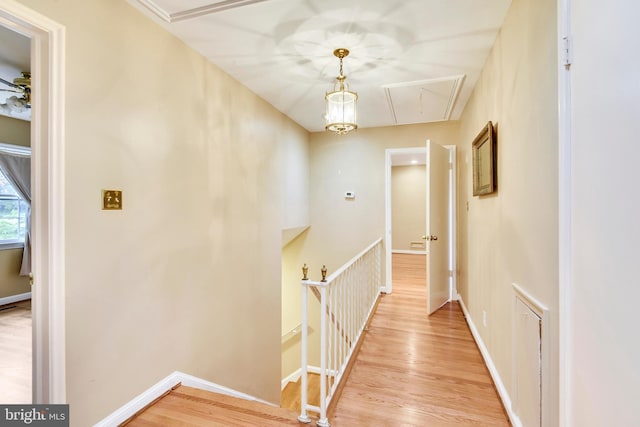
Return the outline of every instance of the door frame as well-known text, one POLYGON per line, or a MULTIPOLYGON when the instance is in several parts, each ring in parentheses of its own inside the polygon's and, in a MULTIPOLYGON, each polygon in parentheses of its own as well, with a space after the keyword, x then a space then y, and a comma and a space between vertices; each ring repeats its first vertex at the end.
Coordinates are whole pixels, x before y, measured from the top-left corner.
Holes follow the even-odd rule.
MULTIPOLYGON (((426 141, 424 146, 420 147, 398 148, 389 148, 385 150, 385 274, 385 284, 381 287, 381 291, 388 294, 392 292, 392 247, 391 243, 392 225, 391 202, 392 193, 391 186, 391 172, 393 155, 419 154, 426 155, 426 141)), ((444 147, 450 150, 450 163, 452 167, 450 187, 451 196, 450 213, 450 234, 449 265, 451 270, 450 291, 451 299, 457 299, 457 245, 456 241, 457 217, 457 205, 456 201, 457 193, 456 184, 457 186, 456 175, 457 166, 456 159, 456 145, 445 145, 444 147)))
POLYGON ((65 27, 13 0, 4 0, 0 6, 0 24, 16 32, 31 38, 31 64, 33 92, 31 129, 32 175, 32 269, 34 284, 32 289, 33 341, 33 403, 66 403, 65 312, 65 229, 64 203, 65 199, 64 160, 65 154, 64 133, 65 113, 64 109, 65 41, 65 27))

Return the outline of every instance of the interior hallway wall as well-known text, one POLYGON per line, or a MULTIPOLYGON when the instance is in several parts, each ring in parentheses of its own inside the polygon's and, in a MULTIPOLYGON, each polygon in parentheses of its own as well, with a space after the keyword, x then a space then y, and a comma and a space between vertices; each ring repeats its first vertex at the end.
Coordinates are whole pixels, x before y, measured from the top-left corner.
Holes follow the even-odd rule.
POLYGON ((392 221, 392 250, 400 250, 407 251, 411 250, 424 251, 426 241, 421 238, 426 232, 426 198, 427 194, 426 181, 426 165, 408 165, 406 166, 395 166, 391 168, 391 189, 392 207, 391 211, 392 221), (412 247, 411 241, 421 242, 423 246, 412 247))
POLYGON ((336 135, 328 132, 312 133, 310 143, 310 206, 311 227, 303 250, 314 279, 319 279, 318 270, 326 263, 329 273, 334 271, 378 238, 385 237, 385 150, 391 148, 425 147, 427 138, 441 145, 457 145, 459 138, 459 122, 451 121, 437 123, 363 129, 344 135, 336 135), (344 199, 345 191, 355 191, 355 199, 344 199))
POLYGON ((546 385, 542 392, 551 426, 558 418, 558 271, 558 163, 557 16, 555 0, 514 0, 510 8, 477 84, 460 121, 458 217, 459 264, 458 289, 509 393, 513 399, 513 295, 512 284, 518 284, 549 309, 549 324, 544 333, 548 341, 549 365, 544 375, 546 385), (497 190, 495 194, 478 197, 472 196, 472 141, 489 120, 497 127, 497 190), (488 322, 483 327, 483 311, 488 322))
POLYGON ((281 330, 281 229, 305 215, 305 202, 286 207, 300 212, 283 213, 289 151, 303 152, 309 138, 307 132, 126 2, 106 0, 64 0, 53 2, 25 0, 21 3, 66 26, 66 236, 66 385, 74 425, 88 427, 171 373, 178 370, 278 404, 280 398, 281 330), (101 211, 101 190, 111 188, 123 190, 123 211, 101 211))

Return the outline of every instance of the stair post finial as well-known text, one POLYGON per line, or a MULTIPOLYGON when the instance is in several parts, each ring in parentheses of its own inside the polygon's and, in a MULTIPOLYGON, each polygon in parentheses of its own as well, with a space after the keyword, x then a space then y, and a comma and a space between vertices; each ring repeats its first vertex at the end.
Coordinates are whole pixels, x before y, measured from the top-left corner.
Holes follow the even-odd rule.
POLYGON ((302 268, 303 276, 302 280, 309 280, 308 277, 308 271, 309 269, 305 262, 302 268))
POLYGON ((326 282, 327 269, 325 264, 322 268, 321 270, 322 278, 321 282, 326 282))

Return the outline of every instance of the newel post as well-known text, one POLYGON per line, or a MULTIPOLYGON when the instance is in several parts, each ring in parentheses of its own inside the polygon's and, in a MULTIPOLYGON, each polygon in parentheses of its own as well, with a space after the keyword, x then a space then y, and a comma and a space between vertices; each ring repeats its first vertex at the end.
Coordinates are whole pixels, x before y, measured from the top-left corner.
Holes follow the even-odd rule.
POLYGON ((307 343, 308 339, 308 287, 305 282, 309 282, 308 275, 308 268, 306 264, 302 268, 303 273, 301 297, 301 313, 302 317, 301 322, 301 400, 301 412, 298 418, 298 421, 304 423, 310 423, 311 420, 307 413, 307 377, 308 357, 307 355, 308 347, 307 343))

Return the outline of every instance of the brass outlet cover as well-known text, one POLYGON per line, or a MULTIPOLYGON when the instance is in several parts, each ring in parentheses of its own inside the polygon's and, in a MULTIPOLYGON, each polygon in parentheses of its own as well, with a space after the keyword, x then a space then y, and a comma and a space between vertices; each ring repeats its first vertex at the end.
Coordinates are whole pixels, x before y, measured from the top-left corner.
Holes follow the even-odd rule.
POLYGON ((122 210, 122 190, 102 190, 102 210, 122 210))

